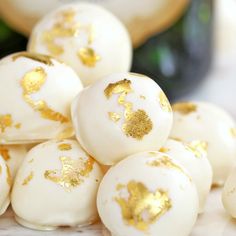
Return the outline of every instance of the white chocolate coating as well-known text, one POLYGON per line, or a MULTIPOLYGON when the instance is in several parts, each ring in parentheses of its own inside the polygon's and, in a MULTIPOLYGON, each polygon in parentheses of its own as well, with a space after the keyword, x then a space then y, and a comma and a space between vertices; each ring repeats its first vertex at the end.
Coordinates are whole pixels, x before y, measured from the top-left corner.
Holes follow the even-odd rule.
POLYGON ((0 73, 1 81, 0 92, 2 99, 0 101, 0 144, 16 144, 38 142, 46 139, 71 137, 73 133, 70 115, 70 106, 73 99, 82 88, 82 85, 76 73, 69 67, 51 58, 37 54, 33 54, 24 52, 13 54, 3 58, 0 62, 0 73))
POLYGON ((97 198, 97 205, 99 214, 105 226, 111 231, 112 235, 119 236, 131 236, 129 235, 141 236, 148 235, 153 236, 157 235, 180 236, 188 236, 197 218, 199 203, 198 196, 195 185, 191 180, 187 172, 175 161, 165 154, 157 152, 146 152, 133 155, 113 166, 104 177, 100 185, 97 198))
POLYGON ((83 148, 100 163, 106 165, 113 165, 127 156, 135 153, 150 150, 157 150, 165 143, 170 131, 172 123, 172 112, 168 100, 162 90, 154 81, 147 77, 142 75, 130 73, 121 73, 119 74, 114 74, 99 81, 83 90, 77 97, 72 104, 72 119, 76 132, 76 136, 83 148))
POLYGON ((234 121, 230 115, 220 108, 216 106, 209 103, 199 102, 191 102, 187 103, 180 103, 173 106, 174 114, 174 122, 170 137, 179 139, 182 141, 190 142, 196 140, 200 140, 208 143, 208 158, 212 166, 213 172, 213 185, 222 185, 225 181, 236 161, 236 125, 234 121))
POLYGON ((224 188, 222 194, 222 201, 225 209, 228 213, 229 214, 234 218, 236 218, 236 203, 235 205, 236 199, 236 168, 234 168, 228 177, 225 183, 224 188))
POLYGON ((9 167, 12 179, 13 177, 13 180, 19 168, 25 157, 27 153, 27 149, 26 145, 0 145, 0 154, 3 158, 9 167))
POLYGON ((0 187, 1 191, 0 198, 0 215, 4 214, 4 213, 7 209, 10 203, 10 192, 12 185, 12 180, 9 168, 4 159, 0 154, 0 187))
POLYGON ((199 213, 203 213, 206 201, 211 188, 213 175, 212 168, 208 159, 207 158, 207 150, 205 150, 205 143, 197 140, 190 143, 184 143, 169 139, 160 151, 165 153, 171 156, 175 160, 179 162, 189 173, 196 185, 199 197, 199 213))
POLYGON ((76 3, 63 6, 50 13, 40 20, 33 30, 28 47, 28 50, 32 52, 37 52, 53 56, 63 61, 72 67, 78 74, 85 86, 89 85, 109 74, 120 72, 126 72, 130 69, 132 57, 132 48, 130 38, 126 29, 118 19, 108 11, 95 4, 83 3, 76 3))
POLYGON ((96 197, 98 187, 103 175, 102 171, 97 163, 83 151, 78 143, 73 140, 63 140, 59 141, 53 140, 41 144, 31 149, 27 155, 16 176, 12 192, 11 201, 13 209, 16 215, 16 220, 21 224, 27 227, 40 230, 51 230, 61 226, 78 226, 87 225, 97 220, 96 197))

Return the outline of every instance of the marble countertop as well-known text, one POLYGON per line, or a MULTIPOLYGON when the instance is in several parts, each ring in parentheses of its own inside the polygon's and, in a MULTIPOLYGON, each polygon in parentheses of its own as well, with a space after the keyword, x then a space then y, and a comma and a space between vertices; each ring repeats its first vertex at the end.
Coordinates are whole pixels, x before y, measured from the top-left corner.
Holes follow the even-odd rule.
MULTIPOLYGON (((198 220, 190 236, 236 236, 236 221, 230 218, 224 210, 221 201, 221 189, 213 189, 208 199, 206 207, 205 213, 199 216, 198 220)), ((49 232, 39 231, 35 231, 27 229, 18 225, 14 220, 13 213, 10 208, 0 219, 0 236, 36 236, 40 235, 49 236, 86 236, 102 236, 104 231, 102 224, 97 224, 89 227, 78 229, 74 229, 64 228, 54 231, 49 232)))

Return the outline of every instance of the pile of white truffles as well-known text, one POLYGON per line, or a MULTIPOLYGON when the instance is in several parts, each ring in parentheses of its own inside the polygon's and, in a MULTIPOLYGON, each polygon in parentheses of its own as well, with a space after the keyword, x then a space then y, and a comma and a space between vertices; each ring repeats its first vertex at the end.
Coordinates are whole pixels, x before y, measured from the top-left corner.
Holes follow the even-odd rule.
POLYGON ((82 227, 96 222, 100 219, 112 236, 157 236, 189 236, 199 214, 203 213, 207 197, 213 185, 221 186, 226 182, 223 197, 225 207, 233 217, 236 217, 236 172, 233 168, 236 158, 236 124, 229 114, 212 104, 200 102, 188 102, 178 103, 171 106, 164 92, 152 79, 144 75, 129 72, 131 61, 131 43, 125 27, 110 13, 100 7, 90 4, 79 3, 66 5, 49 14, 38 23, 32 33, 27 52, 21 52, 10 55, 0 60, 0 186, 0 215, 5 212, 10 202, 17 222, 26 227, 38 230, 53 230, 59 227, 82 227), (231 176, 226 180, 232 170, 231 176))

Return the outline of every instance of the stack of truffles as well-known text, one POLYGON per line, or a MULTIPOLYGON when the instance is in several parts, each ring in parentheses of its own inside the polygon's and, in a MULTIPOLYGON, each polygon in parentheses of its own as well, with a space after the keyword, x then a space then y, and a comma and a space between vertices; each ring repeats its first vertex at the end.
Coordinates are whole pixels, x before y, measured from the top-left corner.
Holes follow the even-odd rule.
MULTIPOLYGON (((61 226, 80 227, 94 223, 100 218, 104 225, 113 236, 142 236, 146 235, 185 236, 189 235, 199 214, 204 212, 204 206, 212 185, 223 185, 235 162, 236 156, 236 126, 233 120, 225 111, 211 104, 200 102, 187 102, 171 105, 161 88, 151 79, 143 75, 128 72, 131 64, 132 50, 130 38, 125 28, 113 15, 97 5, 81 3, 66 5, 49 14, 38 23, 32 33, 27 52, 20 52, 3 58, 0 62, 0 151, 1 155, 0 162, 0 211, 2 215, 11 201, 16 221, 26 227, 39 230, 53 230, 61 226)), ((236 208, 231 206, 236 200, 236 169, 227 182, 223 197, 227 210, 236 217, 236 208)))

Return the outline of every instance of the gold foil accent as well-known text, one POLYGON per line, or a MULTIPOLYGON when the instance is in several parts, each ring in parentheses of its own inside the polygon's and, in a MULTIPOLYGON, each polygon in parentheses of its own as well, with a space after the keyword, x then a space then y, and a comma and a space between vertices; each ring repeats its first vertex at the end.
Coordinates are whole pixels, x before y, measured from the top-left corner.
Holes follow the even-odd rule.
POLYGON ((32 170, 29 175, 24 179, 22 185, 24 186, 28 184, 33 178, 33 175, 34 177, 32 170))
POLYGON ((72 149, 72 148, 71 144, 65 143, 61 144, 59 144, 58 147, 59 150, 64 151, 68 151, 72 149))
POLYGON ((19 58, 23 57, 39 62, 49 66, 53 66, 54 65, 52 61, 52 58, 49 56, 35 53, 27 52, 22 52, 18 53, 12 57, 13 61, 17 60, 19 58))
POLYGON ((154 160, 147 162, 147 165, 155 167, 162 167, 175 170, 182 173, 183 174, 188 177, 188 178, 191 182, 191 177, 186 173, 185 172, 180 166, 176 164, 167 156, 163 156, 160 158, 158 158, 154 160))
POLYGON ((20 129, 21 128, 21 124, 19 123, 18 123, 13 126, 17 129, 20 129))
POLYGON ((160 105, 163 111, 168 112, 172 112, 172 109, 168 99, 167 98, 164 92, 161 91, 158 98, 159 100, 160 105))
POLYGON ((80 51, 79 49, 78 55, 80 59, 83 64, 89 67, 95 67, 97 62, 101 59, 99 55, 97 55, 95 51, 92 48, 88 47, 82 47, 84 48, 80 48, 80 51))
POLYGON ((167 212, 171 209, 172 205, 171 200, 168 195, 168 193, 158 188, 155 192, 150 191, 143 183, 139 182, 131 181, 126 186, 120 185, 117 186, 117 190, 120 191, 123 189, 128 191, 129 195, 128 199, 121 197, 121 191, 120 196, 115 198, 115 201, 119 204, 124 222, 129 225, 132 226, 141 231, 147 231, 150 225, 156 222, 167 212))
POLYGON ((46 74, 45 70, 41 67, 37 67, 31 71, 26 73, 23 78, 21 82, 21 85, 23 89, 23 97, 25 101, 29 105, 36 111, 40 113, 42 117, 49 120, 56 121, 63 123, 69 122, 69 119, 60 113, 53 110, 48 106, 46 102, 42 100, 34 101, 31 96, 31 95, 36 93, 39 91, 46 81, 47 74, 46 74))
POLYGON ((182 142, 182 139, 177 137, 171 137, 169 138, 179 142, 182 142))
POLYGON ((186 142, 182 144, 185 146, 186 150, 190 151, 191 152, 195 155, 196 158, 200 158, 207 154, 208 144, 207 142, 203 141, 194 141, 190 142, 186 142))
POLYGON ((109 117, 112 121, 117 122, 121 119, 121 116, 118 114, 114 112, 108 112, 109 117))
POLYGON ((230 131, 231 135, 235 138, 236 138, 236 128, 231 128, 230 131))
POLYGON ((118 104, 124 107, 125 109, 124 114, 125 122, 122 126, 122 129, 126 136, 134 138, 140 140, 152 130, 153 126, 152 122, 148 115, 145 111, 140 109, 136 111, 133 111, 133 104, 130 102, 125 101, 127 94, 132 92, 131 84, 131 80, 123 79, 125 80, 117 81, 119 82, 109 84, 104 91, 105 96, 106 96, 108 100, 113 94, 121 94, 118 98, 118 104))
POLYGON ((172 106, 173 110, 176 112, 178 112, 182 114, 183 115, 187 115, 193 112, 196 112, 197 108, 197 105, 193 103, 189 102, 183 102, 181 103, 177 103, 172 106))
POLYGON ((7 178, 7 182, 10 187, 12 187, 12 179, 9 166, 6 164, 7 178))
POLYGON ((140 95, 140 98, 144 100, 146 99, 146 97, 142 95, 140 95))
POLYGON ((10 159, 9 151, 6 146, 0 145, 0 155, 2 156, 5 161, 11 160, 10 159))
POLYGON ((85 31, 88 36, 87 41, 85 46, 80 48, 77 53, 78 57, 84 65, 90 67, 94 67, 101 58, 95 51, 91 46, 94 40, 94 31, 91 25, 87 26, 83 26, 75 20, 76 13, 73 9, 69 9, 62 12, 58 13, 56 23, 52 27, 52 28, 47 31, 43 32, 42 36, 42 40, 45 45, 50 53, 55 56, 59 56, 65 52, 63 46, 59 44, 56 40, 61 39, 74 37, 78 37, 81 31, 85 31))
POLYGON ((69 127, 67 128, 60 133, 59 134, 57 137, 57 139, 61 140, 72 137, 74 134, 74 129, 71 127, 69 127))
POLYGON ((165 147, 161 147, 159 151, 163 153, 166 153, 170 151, 170 149, 165 147))
POLYGON ((58 184, 63 187, 66 191, 71 191, 71 189, 79 186, 85 180, 82 178, 90 176, 89 175, 89 174, 93 169, 94 160, 93 159, 89 157, 87 161, 86 161, 81 158, 77 160, 74 160, 69 157, 60 157, 60 160, 62 164, 62 166, 61 170, 46 170, 44 174, 44 176, 46 179, 58 184))
POLYGON ((13 123, 12 118, 10 114, 5 114, 7 115, 0 115, 0 130, 3 134, 5 132, 6 128, 7 128, 11 127, 13 123))

